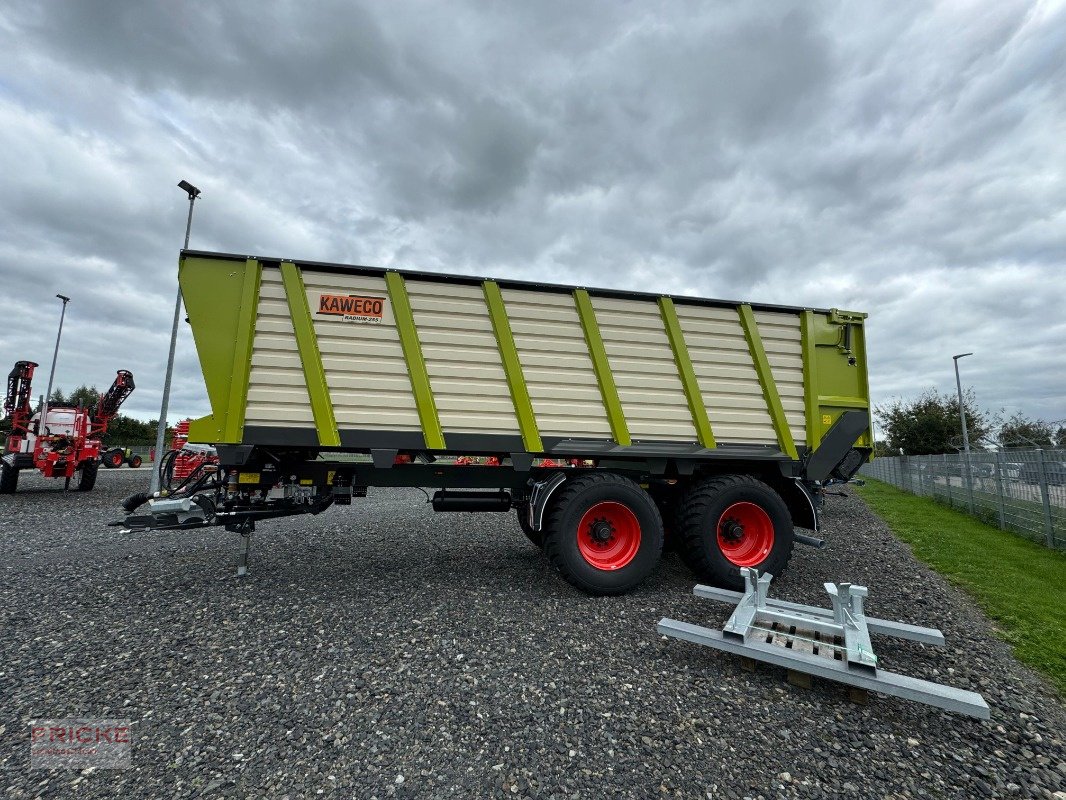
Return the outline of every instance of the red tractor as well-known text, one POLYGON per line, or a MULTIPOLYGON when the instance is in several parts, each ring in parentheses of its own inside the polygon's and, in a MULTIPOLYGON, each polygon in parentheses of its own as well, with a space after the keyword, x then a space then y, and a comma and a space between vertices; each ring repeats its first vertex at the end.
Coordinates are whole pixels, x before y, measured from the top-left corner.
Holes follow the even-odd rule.
POLYGON ((37 468, 45 477, 65 479, 67 487, 75 474, 79 475, 77 489, 88 492, 94 487, 100 463, 101 437, 122 404, 135 388, 133 374, 120 369, 113 384, 92 408, 49 407, 43 425, 39 412, 35 415, 31 406, 31 381, 37 363, 19 360, 9 375, 4 410, 11 419, 11 430, 0 458, 0 494, 15 493, 20 469, 37 468))

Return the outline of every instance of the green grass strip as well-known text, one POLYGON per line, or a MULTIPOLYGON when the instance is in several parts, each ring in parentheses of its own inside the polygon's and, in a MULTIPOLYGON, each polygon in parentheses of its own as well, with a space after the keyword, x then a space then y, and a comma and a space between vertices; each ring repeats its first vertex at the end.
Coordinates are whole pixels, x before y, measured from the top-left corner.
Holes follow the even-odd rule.
POLYGON ((251 367, 252 351, 256 322, 261 274, 261 268, 257 259, 249 258, 246 262, 243 279, 233 360, 228 407, 226 415, 224 440, 228 442, 242 442, 251 367))
POLYGON ((759 379, 763 394, 772 423, 776 433, 781 451, 794 460, 798 460, 798 453, 785 414, 771 369, 751 306, 747 304, 743 304, 738 307, 741 322, 749 348, 750 354, 759 379))
POLYGON ((908 544, 917 557, 969 592, 988 616, 997 622, 997 632, 1012 645, 1017 658, 1048 676, 1060 692, 1066 696, 1066 570, 1066 555, 987 525, 965 514, 954 511, 930 499, 915 496, 878 481, 871 481, 857 492, 899 538, 908 544))
POLYGON ((660 297, 658 301, 661 315, 693 421, 700 443, 707 448, 716 448, 716 443, 701 391, 694 370, 673 301, 668 297, 660 297))
POLYGON ((429 377, 404 279, 398 272, 386 272, 385 278, 396 325, 405 359, 426 446, 431 449, 445 450, 445 441, 429 377))
POLYGON ((524 445, 527 451, 536 453, 543 452, 543 446, 512 331, 501 291, 497 283, 493 281, 484 281, 483 290, 497 344, 524 445))
POLYGON ((602 397, 614 440, 621 445, 627 446, 631 444, 631 440, 621 403, 602 339, 591 300, 587 291, 583 289, 575 289, 574 298, 577 310, 602 397))
POLYGON ((806 446, 813 451, 819 444, 822 430, 817 382, 816 346, 814 330, 814 311, 804 311, 801 315, 801 348, 803 363, 805 413, 806 431, 806 446))
POLYGON ((303 370, 320 446, 340 447, 340 440, 331 400, 305 289, 300 270, 291 262, 282 262, 280 268, 303 370))

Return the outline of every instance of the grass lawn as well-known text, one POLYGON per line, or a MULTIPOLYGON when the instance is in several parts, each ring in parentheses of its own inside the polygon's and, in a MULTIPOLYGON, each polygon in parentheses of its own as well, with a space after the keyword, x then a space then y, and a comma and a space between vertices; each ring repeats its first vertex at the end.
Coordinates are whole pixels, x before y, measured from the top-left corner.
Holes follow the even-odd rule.
POLYGON ((1011 643, 1018 658, 1051 678, 1061 694, 1066 695, 1066 555, 1000 530, 928 499, 911 495, 879 481, 870 480, 858 493, 901 539, 909 545, 917 557, 969 592, 989 617, 996 620, 1004 638, 1011 643))

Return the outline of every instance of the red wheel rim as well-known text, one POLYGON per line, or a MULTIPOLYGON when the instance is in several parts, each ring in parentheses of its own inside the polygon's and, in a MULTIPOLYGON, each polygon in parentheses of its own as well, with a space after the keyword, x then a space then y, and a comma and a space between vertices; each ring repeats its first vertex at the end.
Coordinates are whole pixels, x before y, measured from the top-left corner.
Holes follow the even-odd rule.
POLYGON ((578 526, 577 541, 579 552, 590 565, 600 570, 609 571, 621 569, 631 562, 639 549, 641 538, 640 524, 633 512, 624 504, 611 501, 604 501, 594 505, 585 512, 578 526))
POLYGON ((751 502, 737 502, 726 508, 719 519, 717 527, 717 542, 724 556, 733 564, 740 567, 751 567, 762 563, 772 550, 775 536, 773 523, 765 510, 760 506, 751 502))
POLYGON ((122 456, 116 453, 112 455, 111 459, 111 463, 116 467, 122 465, 122 456))

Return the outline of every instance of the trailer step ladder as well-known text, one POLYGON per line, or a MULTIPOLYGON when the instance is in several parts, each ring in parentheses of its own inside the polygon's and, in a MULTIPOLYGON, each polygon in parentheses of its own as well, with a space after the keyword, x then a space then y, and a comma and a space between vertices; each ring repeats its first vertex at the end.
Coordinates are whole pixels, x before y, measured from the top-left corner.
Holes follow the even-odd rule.
POLYGON ((738 605, 721 631, 665 618, 656 626, 659 634, 730 652, 743 658, 787 668, 792 682, 804 683, 804 676, 821 677, 864 690, 895 696, 981 719, 990 719, 989 707, 980 694, 882 670, 870 640, 871 632, 942 647, 945 638, 939 630, 865 616, 864 603, 868 588, 845 583, 824 585, 833 603, 830 609, 771 599, 766 596, 773 575, 750 568, 741 568, 746 590, 742 593, 697 584, 693 592, 696 596, 738 605))

